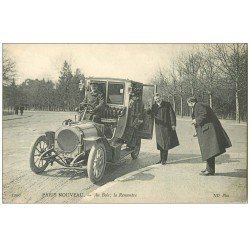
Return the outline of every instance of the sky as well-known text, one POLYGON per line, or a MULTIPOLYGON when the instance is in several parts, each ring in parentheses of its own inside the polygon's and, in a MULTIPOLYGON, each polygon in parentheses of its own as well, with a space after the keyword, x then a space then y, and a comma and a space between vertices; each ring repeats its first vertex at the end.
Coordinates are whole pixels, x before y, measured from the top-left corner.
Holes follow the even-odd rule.
POLYGON ((85 76, 123 78, 142 82, 143 83, 149 83, 155 73, 159 68, 163 68, 168 66, 174 56, 193 48, 193 44, 4 44, 2 48, 7 49, 10 56, 15 60, 18 72, 16 81, 18 85, 28 78, 33 79, 41 79, 57 81, 64 61, 67 60, 72 66, 72 70, 79 68, 85 76))

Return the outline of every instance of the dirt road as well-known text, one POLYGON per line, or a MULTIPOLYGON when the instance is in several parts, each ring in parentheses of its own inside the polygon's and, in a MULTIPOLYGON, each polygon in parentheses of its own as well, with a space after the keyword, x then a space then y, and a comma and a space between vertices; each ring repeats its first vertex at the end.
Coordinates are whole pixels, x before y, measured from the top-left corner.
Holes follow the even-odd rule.
MULTIPOLYGON (((29 164, 29 154, 30 146, 37 136, 47 130, 56 130, 61 125, 62 121, 69 118, 74 119, 74 113, 56 112, 28 112, 29 116, 21 119, 7 120, 3 122, 3 203, 70 203, 78 201, 87 196, 101 186, 127 174, 154 164, 158 161, 159 154, 155 146, 155 138, 151 141, 143 141, 139 159, 133 161, 129 155, 119 163, 114 165, 107 166, 103 181, 98 185, 92 184, 88 179, 86 170, 81 171, 77 171, 62 167, 56 164, 49 166, 43 174, 39 175, 34 174, 30 169, 29 164)), ((177 131, 181 145, 170 151, 169 161, 189 158, 200 165, 202 164, 199 158, 200 154, 197 139, 192 137, 192 128, 190 125, 190 121, 187 117, 186 119, 178 119, 178 124, 177 131)), ((246 160, 247 134, 247 129, 246 125, 234 125, 232 121, 227 121, 222 124, 228 133, 233 143, 233 147, 228 150, 228 155, 232 154, 242 154, 246 160)), ((227 155, 224 155, 222 159, 226 159, 227 155)), ((246 165, 242 168, 247 169, 246 165)))

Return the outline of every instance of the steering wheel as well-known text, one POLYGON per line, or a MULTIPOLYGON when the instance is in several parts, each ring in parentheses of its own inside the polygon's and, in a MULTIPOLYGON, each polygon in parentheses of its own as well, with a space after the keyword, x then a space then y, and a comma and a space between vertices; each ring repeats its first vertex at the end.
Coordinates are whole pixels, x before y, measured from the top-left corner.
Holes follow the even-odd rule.
POLYGON ((90 112, 93 111, 94 108, 92 104, 88 103, 81 103, 80 105, 80 112, 82 109, 81 108, 84 107, 86 107, 86 112, 90 112))

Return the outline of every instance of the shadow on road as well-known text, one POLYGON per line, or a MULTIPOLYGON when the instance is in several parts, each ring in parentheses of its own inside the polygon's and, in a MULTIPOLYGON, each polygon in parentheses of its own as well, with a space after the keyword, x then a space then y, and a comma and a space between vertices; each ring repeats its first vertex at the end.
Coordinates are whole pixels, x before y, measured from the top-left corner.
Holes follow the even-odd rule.
MULTIPOLYGON (((145 168, 152 165, 156 164, 159 160, 159 153, 141 152, 138 159, 134 160, 128 157, 124 158, 121 162, 116 164, 108 165, 104 176, 102 181, 98 184, 100 186, 105 184, 134 171, 145 168)), ((171 152, 170 151, 169 158, 169 162, 178 160, 178 164, 179 163, 200 163, 202 162, 200 158, 197 158, 199 155, 191 154, 171 154, 171 152), (183 159, 183 161, 179 161, 179 160, 183 159), (197 159, 193 159, 191 158, 195 158, 197 159)), ((132 177, 127 180, 136 180, 147 181, 152 179, 155 177, 148 174, 143 173, 140 173, 136 174, 132 177)), ((172 163, 170 164, 174 164, 176 163, 172 163)))
MULTIPOLYGON (((177 154, 173 155, 170 155, 169 159, 170 163, 168 164, 175 164, 175 161, 178 161, 178 163, 194 163, 192 164, 201 163, 205 163, 202 159, 200 155, 190 154, 177 154), (173 163, 170 162, 173 161, 173 163)), ((225 163, 240 162, 240 159, 234 158, 230 158, 230 155, 228 154, 224 154, 217 157, 216 158, 216 165, 219 164, 225 163)))
POLYGON ((83 170, 77 169, 63 168, 59 167, 61 168, 55 168, 47 170, 40 174, 41 175, 51 177, 58 177, 69 178, 69 180, 75 180, 83 178, 88 178, 86 169, 81 169, 83 170))
MULTIPOLYGON (((159 154, 156 153, 142 152, 138 159, 134 160, 129 156, 126 157, 119 162, 115 164, 107 164, 105 173, 102 181, 97 184, 97 186, 101 186, 116 179, 134 171, 145 168, 152 165, 156 164, 159 160, 159 154)), ((86 169, 81 170, 72 168, 57 168, 53 167, 53 169, 49 169, 41 174, 42 175, 50 177, 56 177, 69 178, 69 180, 75 180, 83 178, 88 178, 86 169)), ((175 164, 175 160, 179 164, 185 164, 189 163, 194 164, 204 164, 199 154, 173 154, 169 153, 169 164, 175 164)), ((228 163, 233 162, 239 162, 239 159, 231 159, 230 155, 226 154, 216 158, 216 164, 228 163)), ((136 180, 147 181, 155 178, 149 174, 139 173, 128 179, 131 180, 136 180)), ((234 173, 221 173, 216 175, 221 175, 235 177, 245 177, 246 173, 240 172, 234 173)))
POLYGON ((242 158, 230 158, 230 155, 228 154, 223 154, 216 158, 216 164, 229 163, 236 162, 240 162, 240 159, 244 159, 242 158))
POLYGON ((149 181, 155 178, 155 176, 150 173, 141 172, 141 173, 136 174, 132 176, 131 177, 121 181, 122 182, 134 181, 138 180, 143 181, 149 181))
POLYGON ((221 176, 230 177, 243 178, 247 178, 247 170, 245 169, 236 169, 236 172, 219 173, 216 173, 215 176, 221 176))

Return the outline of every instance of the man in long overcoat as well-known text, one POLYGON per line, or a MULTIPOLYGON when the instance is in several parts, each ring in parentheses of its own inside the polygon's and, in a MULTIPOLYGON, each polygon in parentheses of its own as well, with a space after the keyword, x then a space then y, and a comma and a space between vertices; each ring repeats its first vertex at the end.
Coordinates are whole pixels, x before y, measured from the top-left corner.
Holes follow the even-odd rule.
POLYGON ((154 116, 155 122, 155 129, 156 135, 157 149, 160 150, 160 161, 157 163, 161 163, 164 165, 166 164, 168 156, 168 150, 173 148, 179 145, 179 142, 176 131, 176 117, 173 109, 170 103, 162 100, 161 96, 159 94, 155 94, 154 98, 155 102, 152 107, 152 108, 148 110, 148 113, 150 113, 154 116))
POLYGON ((187 101, 188 105, 193 108, 193 113, 192 115, 193 119, 192 123, 195 125, 202 158, 203 161, 207 161, 206 169, 200 174, 207 176, 215 174, 215 157, 220 155, 226 152, 226 148, 228 148, 232 146, 231 142, 228 136, 217 117, 211 108, 206 104, 201 102, 197 102, 197 98, 191 97, 187 101))

